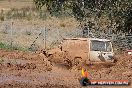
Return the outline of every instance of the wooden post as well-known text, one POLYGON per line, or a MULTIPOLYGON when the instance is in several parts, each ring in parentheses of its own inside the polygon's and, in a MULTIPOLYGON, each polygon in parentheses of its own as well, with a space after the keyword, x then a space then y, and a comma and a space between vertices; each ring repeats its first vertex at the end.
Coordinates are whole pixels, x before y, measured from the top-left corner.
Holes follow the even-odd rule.
POLYGON ((13 26, 14 22, 11 22, 11 49, 13 46, 13 26))
POLYGON ((45 28, 45 34, 44 32, 45 36, 45 40, 44 38, 45 42, 44 40, 45 44, 45 51, 46 49, 46 26, 45 28))

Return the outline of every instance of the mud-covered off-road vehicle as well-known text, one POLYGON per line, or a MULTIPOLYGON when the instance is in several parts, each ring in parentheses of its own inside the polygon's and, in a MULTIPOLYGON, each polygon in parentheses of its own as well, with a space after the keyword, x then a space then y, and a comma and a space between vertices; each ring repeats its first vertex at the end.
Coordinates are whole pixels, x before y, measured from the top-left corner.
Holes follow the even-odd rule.
POLYGON ((70 66, 78 65, 84 63, 88 64, 95 63, 113 63, 114 61, 114 55, 111 41, 106 39, 90 38, 67 38, 62 41, 62 42, 59 46, 59 48, 53 49, 48 51, 49 60, 52 62, 52 61, 58 63, 64 63, 69 65, 70 66))

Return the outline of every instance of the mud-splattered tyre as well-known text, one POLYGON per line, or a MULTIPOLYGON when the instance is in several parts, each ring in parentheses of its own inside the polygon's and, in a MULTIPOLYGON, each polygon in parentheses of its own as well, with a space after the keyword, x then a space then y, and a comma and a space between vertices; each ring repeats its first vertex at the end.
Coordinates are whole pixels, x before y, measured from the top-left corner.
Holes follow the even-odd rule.
POLYGON ((74 64, 74 66, 82 66, 82 58, 80 57, 75 57, 73 62, 74 64))
POLYGON ((65 59, 64 62, 64 64, 70 68, 72 67, 72 63, 69 59, 65 59))
POLYGON ((74 58, 72 62, 73 66, 72 67, 73 69, 77 69, 80 70, 81 69, 83 65, 82 60, 82 58, 78 57, 80 58, 77 57, 75 58, 74 58))
POLYGON ((53 54, 49 54, 51 55, 48 55, 48 60, 51 62, 53 62, 53 58, 54 58, 53 54))

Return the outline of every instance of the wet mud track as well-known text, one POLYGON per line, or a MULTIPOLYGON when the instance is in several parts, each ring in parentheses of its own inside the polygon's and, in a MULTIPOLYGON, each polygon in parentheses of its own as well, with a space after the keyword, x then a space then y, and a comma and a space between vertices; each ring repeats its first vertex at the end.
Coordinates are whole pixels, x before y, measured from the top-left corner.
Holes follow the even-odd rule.
POLYGON ((13 51, 13 52, 2 50, 0 52, 2 52, 0 56, 0 88, 16 88, 20 87, 23 88, 27 88, 31 87, 34 88, 38 87, 47 88, 67 88, 71 87, 72 88, 80 86, 78 80, 75 76, 76 76, 74 71, 71 71, 64 68, 63 70, 63 67, 53 66, 51 64, 43 54, 30 53, 22 54, 22 52, 13 51))
MULTIPOLYGON (((35 53, 29 52, 25 53, 25 52, 12 51, 0 50, 0 88, 81 88, 81 87, 78 80, 81 76, 81 70, 79 70, 75 68, 68 69, 65 67, 61 65, 55 65, 49 62, 48 60, 43 54, 39 53, 35 53)), ((101 67, 101 66, 95 69, 96 68, 91 68, 88 66, 85 68, 88 70, 91 79, 127 79, 131 81, 132 79, 132 56, 122 55, 118 55, 118 59, 117 63, 113 66, 109 67, 101 67)), ((110 88, 132 88, 132 86, 125 86, 123 87, 107 87, 110 88)), ((92 86, 88 88, 104 88, 106 87, 100 86, 92 86)))

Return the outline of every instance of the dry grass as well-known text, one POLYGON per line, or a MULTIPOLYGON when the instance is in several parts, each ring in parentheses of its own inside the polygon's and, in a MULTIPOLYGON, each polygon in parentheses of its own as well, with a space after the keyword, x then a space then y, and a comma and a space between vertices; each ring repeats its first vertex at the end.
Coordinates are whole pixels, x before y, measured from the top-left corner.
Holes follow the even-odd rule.
MULTIPOLYGON (((50 29, 49 33, 47 35, 47 47, 52 45, 52 47, 59 38, 60 40, 60 36, 58 33, 57 35, 58 29, 63 29, 60 31, 71 29, 76 29, 79 23, 73 18, 59 18, 51 17, 49 14, 40 16, 38 12, 32 11, 30 11, 32 15, 32 13, 36 13, 35 14, 37 13, 37 16, 27 17, 26 18, 22 16, 21 18, 18 17, 16 16, 23 15, 23 12, 24 11, 24 14, 28 14, 29 11, 28 10, 23 10, 24 9, 32 8, 33 6, 32 0, 27 0, 29 1, 23 0, 17 0, 9 2, 7 1, 9 0, 4 0, 6 1, 0 1, 0 11, 3 10, 4 10, 4 14, 9 12, 10 14, 10 15, 3 15, 1 17, 5 16, 4 17, 4 20, 1 20, 0 25, 0 41, 9 44, 11 44, 11 41, 14 45, 18 45, 24 47, 30 47, 30 46, 35 40, 36 37, 38 37, 39 33, 43 31, 44 32, 46 26, 46 29, 50 29), (16 14, 13 16, 11 14, 15 12, 12 11, 12 9, 14 9, 18 12, 22 12, 22 13, 16 14), (6 19, 8 18, 7 16, 15 17, 10 19, 6 19), (11 30, 14 30, 13 31, 13 35, 11 35, 11 30), (11 25, 12 21, 13 23, 12 29, 11 29, 11 25), (43 19, 43 17, 46 17, 46 19, 43 19), (20 19, 14 19, 14 18, 19 18, 20 19), (31 18, 29 21, 28 18, 31 18)), ((37 39, 38 40, 34 43, 38 46, 42 48, 44 48, 44 40, 45 34, 44 33, 37 39)), ((44 13, 46 12, 41 12, 44 13)), ((30 15, 25 15, 28 16, 30 15)), ((68 32, 70 32, 69 30, 68 32)))
MULTIPOLYGON (((45 37, 45 33, 44 32, 46 27, 46 32, 48 30, 48 32, 47 33, 46 39, 47 37, 46 43, 47 41, 47 46, 48 48, 52 47, 58 43, 55 43, 61 41, 61 38, 63 38, 59 35, 66 36, 72 36, 68 33, 71 33, 72 30, 77 28, 78 24, 78 22, 73 18, 65 18, 64 20, 52 17, 51 18, 47 20, 43 20, 39 19, 27 21, 27 20, 20 19, 9 21, 4 21, 0 22, 0 25, 2 25, 0 28, 0 41, 4 42, 5 43, 10 44, 12 40, 14 45, 18 45, 22 47, 30 47, 30 46, 33 42, 34 40, 35 42, 35 38, 39 37, 35 43, 37 47, 38 45, 40 48, 44 48, 45 47, 44 42, 45 37), (42 35, 38 36, 40 32, 44 33, 42 35), (11 29, 13 32, 12 36, 11 34, 11 29), (13 22, 13 25, 10 24, 13 22), (64 25, 66 26, 62 26, 62 24, 64 25), (12 25, 12 30, 11 28, 12 25), (49 29, 51 30, 49 30, 48 29, 49 29)), ((73 35, 75 34, 76 36, 76 32, 72 32, 74 33, 73 35)))
POLYGON ((38 18, 29 21, 27 20, 21 19, 17 20, 19 19, 13 20, 13 22, 15 26, 23 26, 24 27, 26 25, 34 26, 41 27, 46 27, 52 29, 74 29, 79 25, 79 21, 78 23, 75 18, 64 18, 63 20, 58 18, 52 17, 48 17, 50 18, 45 20, 37 19, 38 18))
MULTIPOLYGON (((42 12, 41 17, 39 12, 33 10, 33 5, 32 0, 27 0, 29 1, 23 0, 14 0, 10 2, 7 1, 9 0, 1 1, 0 2, 0 12, 3 8, 4 12, 2 15, 0 13, 0 41, 10 44, 12 40, 13 42, 13 44, 18 45, 24 47, 30 47, 30 46, 38 35, 39 35, 40 32, 43 32, 42 36, 39 36, 39 37, 36 42, 36 45, 42 47, 40 48, 44 48, 44 39, 45 35, 44 33, 45 28, 48 29, 49 29, 46 37, 47 39, 47 45, 50 46, 54 46, 59 41, 61 41, 62 37, 73 37, 80 36, 81 32, 79 28, 79 30, 74 30, 77 29, 78 29, 79 23, 80 22, 77 22, 75 18, 71 17, 67 17, 63 16, 63 18, 61 17, 59 18, 53 17, 52 18, 50 14, 46 12, 42 12), (13 32, 12 36, 11 34, 11 26, 13 31, 13 32), (10 25, 13 21, 13 26, 10 25), (6 12, 9 13, 8 15, 6 14, 5 14, 6 12), (11 15, 15 13, 15 15, 11 15), (3 17, 4 15, 4 19, 3 17), (8 17, 9 15, 9 19, 8 17)), ((108 22, 106 18, 102 18, 100 21, 100 26, 102 26, 106 29, 105 25, 109 23, 106 22, 108 22)), ((93 22, 95 21, 95 19, 91 18, 88 19, 93 22)))
POLYGON ((1 1, 0 2, 0 11, 1 9, 5 10, 9 10, 11 8, 15 8, 20 9, 18 8, 28 7, 26 6, 31 7, 33 6, 33 4, 32 0, 3 0, 1 1))

